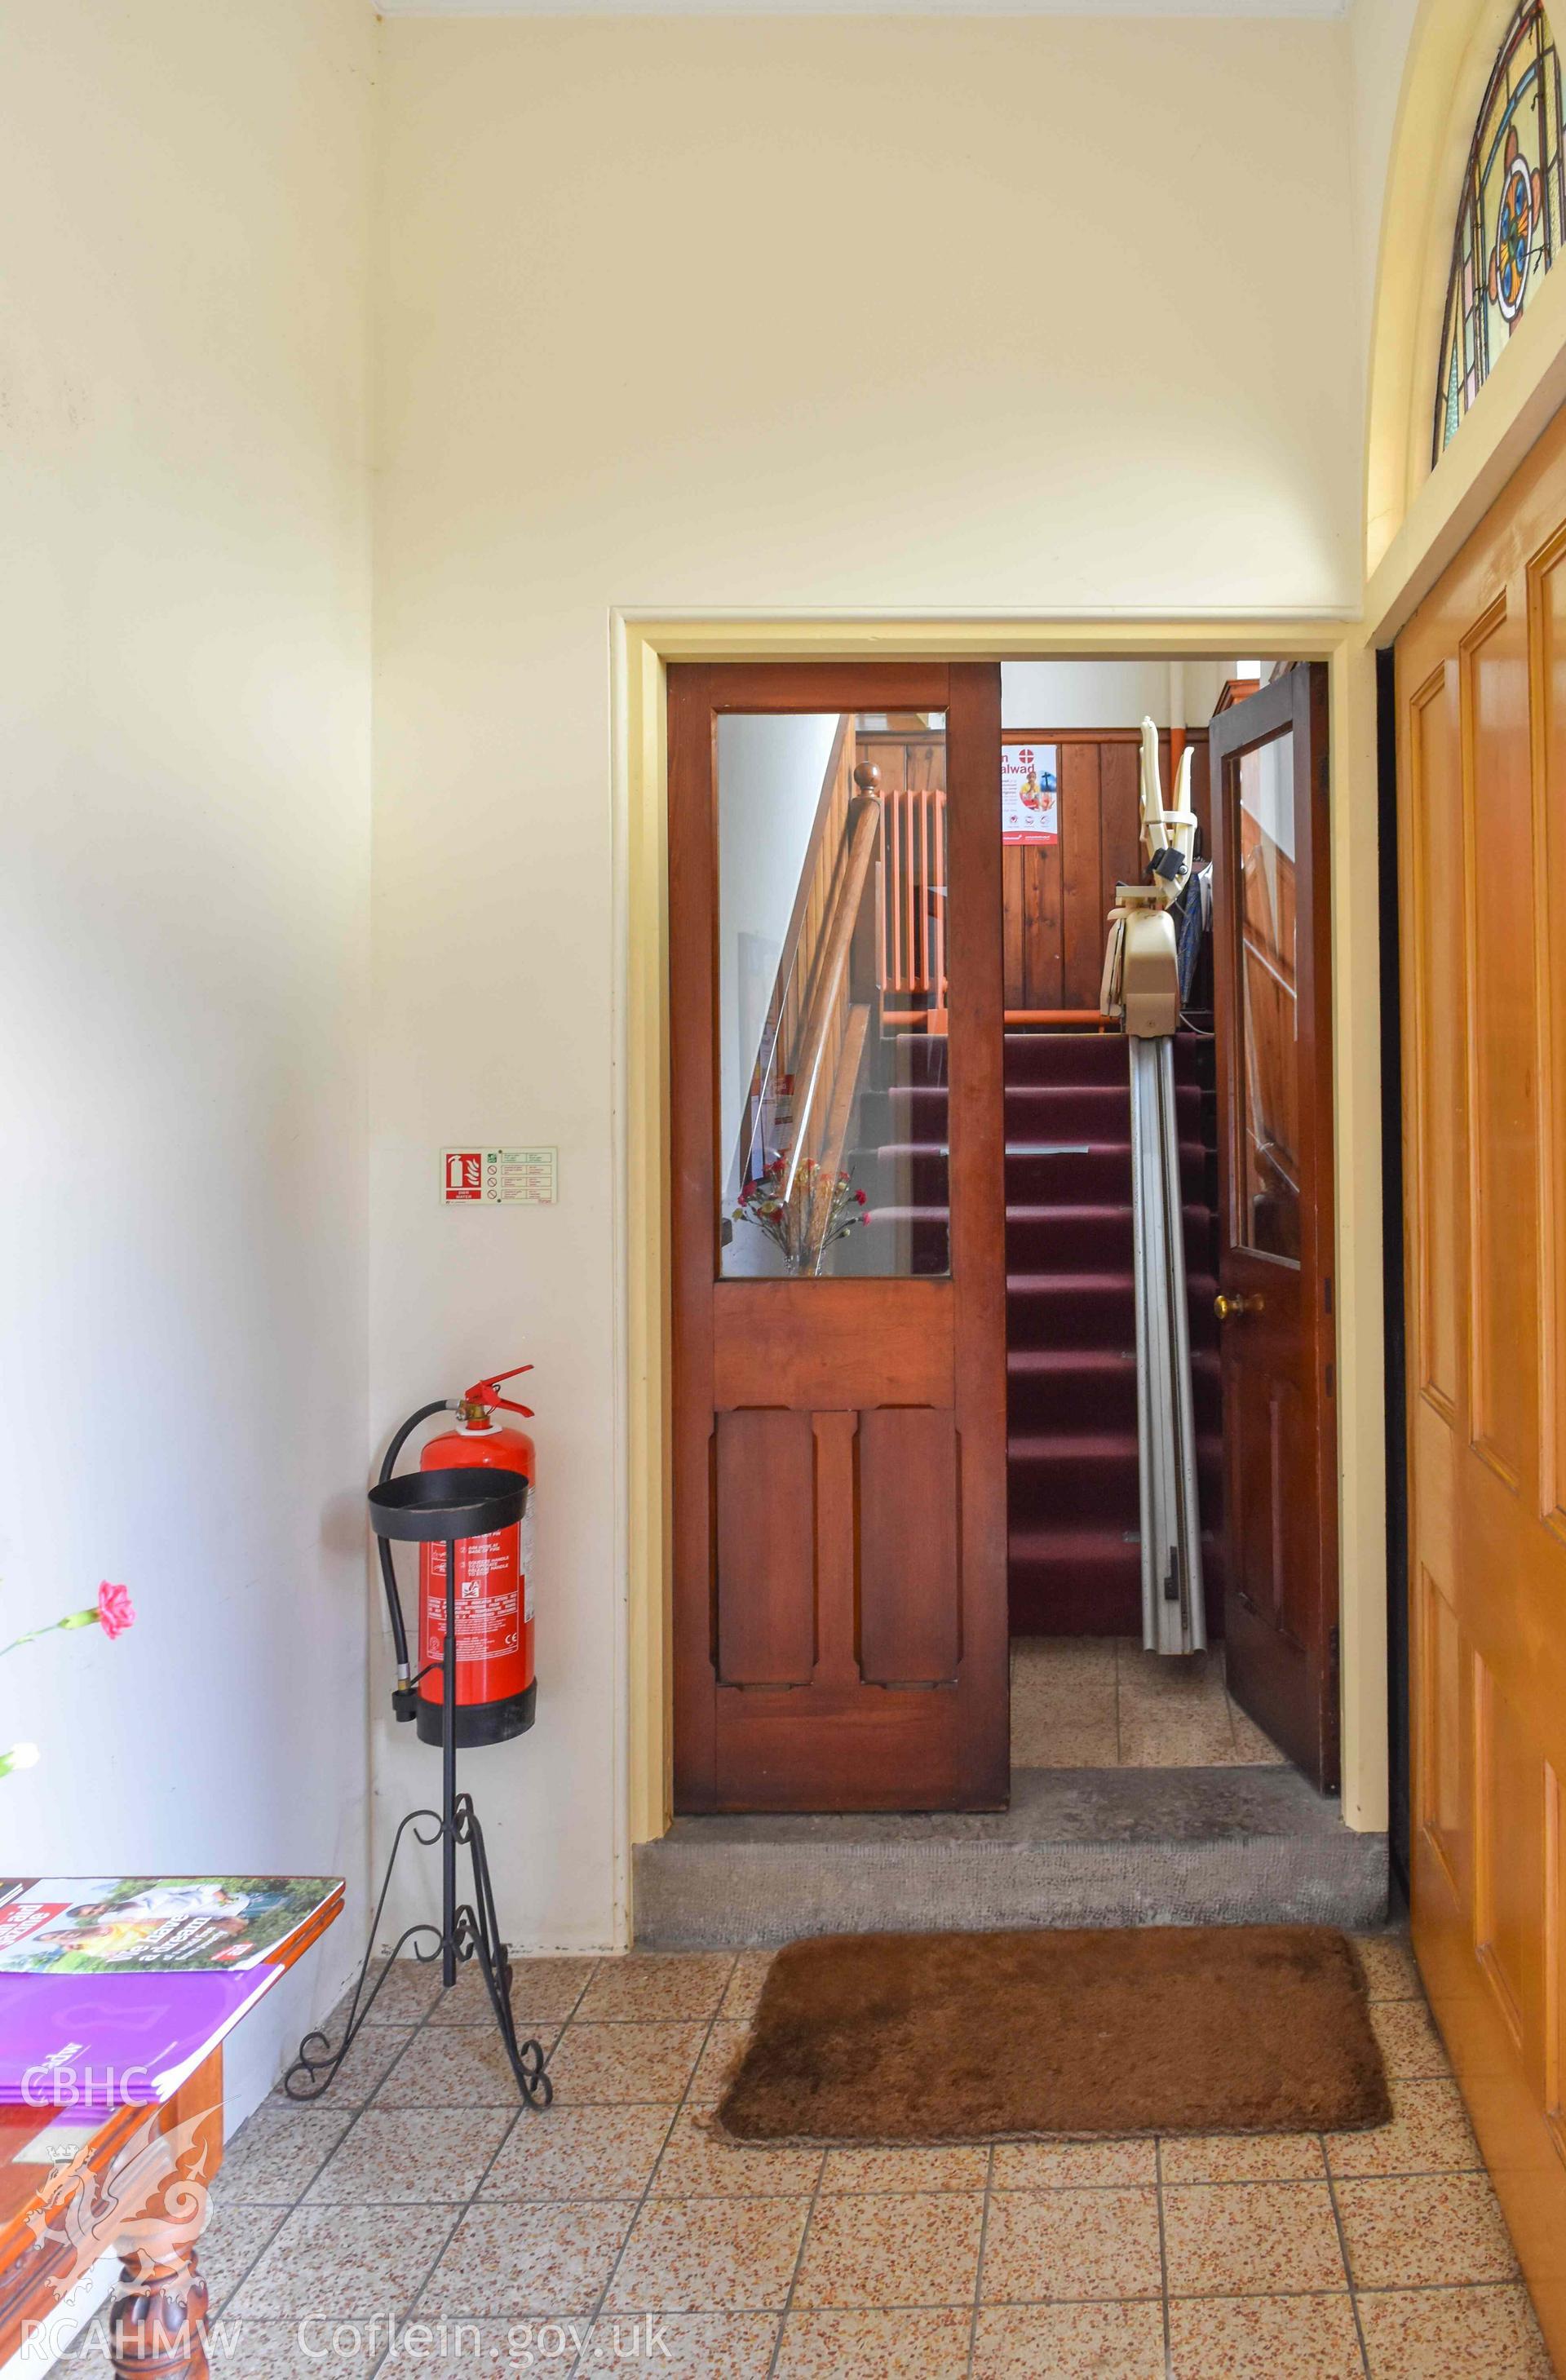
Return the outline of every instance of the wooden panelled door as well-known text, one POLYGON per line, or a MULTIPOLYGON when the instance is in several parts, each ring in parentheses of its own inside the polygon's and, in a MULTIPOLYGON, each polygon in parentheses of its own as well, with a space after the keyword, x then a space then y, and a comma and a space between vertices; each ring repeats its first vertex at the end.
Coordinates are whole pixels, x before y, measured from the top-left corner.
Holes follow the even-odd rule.
POLYGON ((680 1812, 965 1809, 1004 1806, 1009 1785, 999 668, 992 664, 674 667, 669 671, 674 1799, 680 1812), (926 754, 917 785, 890 783, 871 750, 877 735, 926 754))
POLYGON ((1566 416, 1560 416, 1396 642, 1402 990, 1413 1755, 1412 1896, 1415 1950, 1559 2369, 1566 2370, 1566 416))
POLYGON ((1332 1302, 1333 1196, 1326 667, 1302 663, 1213 720, 1208 745, 1214 863, 1214 964, 1219 1064, 1220 1351, 1225 1451, 1224 1598, 1227 1674, 1235 1699, 1322 1791, 1339 1790, 1338 1563, 1332 1302))

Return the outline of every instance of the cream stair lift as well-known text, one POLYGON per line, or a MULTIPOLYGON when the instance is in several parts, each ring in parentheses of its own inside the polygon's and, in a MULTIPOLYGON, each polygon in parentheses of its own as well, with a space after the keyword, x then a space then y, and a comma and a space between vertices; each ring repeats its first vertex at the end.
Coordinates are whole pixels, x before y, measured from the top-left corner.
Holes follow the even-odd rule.
POLYGON ((1172 1657, 1202 1650, 1206 1637, 1173 1046, 1182 1003, 1173 905, 1191 875, 1196 821, 1188 803, 1192 752, 1182 755, 1173 808, 1163 807, 1156 725, 1145 718, 1141 728, 1141 840, 1150 866, 1147 882, 1117 885, 1101 990, 1101 1010, 1118 1020, 1129 1042, 1143 1618, 1145 1648, 1172 1657))

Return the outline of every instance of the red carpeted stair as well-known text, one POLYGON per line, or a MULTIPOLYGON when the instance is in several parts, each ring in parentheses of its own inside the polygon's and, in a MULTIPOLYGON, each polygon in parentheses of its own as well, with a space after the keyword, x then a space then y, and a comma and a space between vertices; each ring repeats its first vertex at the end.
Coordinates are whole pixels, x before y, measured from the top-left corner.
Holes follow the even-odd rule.
MULTIPOLYGON (((1141 1620, 1128 1050, 1120 1035, 1016 1033, 1005 1039, 1010 1568, 1011 1629, 1016 1634, 1140 1634, 1141 1620)), ((1221 1448, 1213 1303, 1211 1172, 1196 1037, 1182 1036, 1177 1049, 1187 1263, 1209 1627, 1219 1623, 1214 1530, 1221 1490, 1221 1448)))
MULTIPOLYGON (((1011 1630, 1017 1634, 1140 1634, 1141 1615, 1128 1053, 1120 1035, 1021 1032, 1005 1036, 1006 1229, 1011 1630)), ((886 1045, 888 1084, 862 1094, 852 1172, 869 1200, 869 1225, 844 1246, 837 1269, 890 1276, 944 1272, 948 1263, 946 1043, 937 1037, 904 1036, 886 1045)), ((1215 1318, 1211 1096, 1199 1080, 1211 1047, 1184 1033, 1176 1041, 1190 1310, 1209 1631, 1221 1626, 1215 1535, 1222 1488, 1215 1318)))

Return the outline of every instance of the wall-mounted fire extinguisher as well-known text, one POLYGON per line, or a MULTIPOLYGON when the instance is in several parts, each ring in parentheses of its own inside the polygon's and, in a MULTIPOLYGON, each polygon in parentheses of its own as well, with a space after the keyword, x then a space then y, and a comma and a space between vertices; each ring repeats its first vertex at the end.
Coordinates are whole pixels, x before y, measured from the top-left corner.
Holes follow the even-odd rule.
MULTIPOLYGON (((528 1365, 480 1379, 456 1399, 437 1400, 408 1417, 391 1440, 380 1475, 389 1480, 403 1445, 415 1427, 438 1413, 455 1413, 456 1424, 430 1440, 420 1452, 421 1470, 477 1465, 521 1473, 530 1484, 524 1518, 504 1530, 460 1540, 456 1555, 456 1743, 463 1747, 499 1742, 531 1727, 536 1706, 532 1564, 533 1515, 536 1492, 535 1448, 528 1434, 493 1419, 497 1410, 532 1419, 532 1409, 500 1395, 501 1383, 533 1368, 528 1365)), ((446 1550, 438 1543, 420 1547, 419 1609, 419 1670, 413 1671, 390 1544, 382 1538, 379 1551, 398 1666, 392 1705, 398 1720, 417 1719, 420 1741, 438 1745, 443 1740, 442 1675, 446 1614, 446 1550)))

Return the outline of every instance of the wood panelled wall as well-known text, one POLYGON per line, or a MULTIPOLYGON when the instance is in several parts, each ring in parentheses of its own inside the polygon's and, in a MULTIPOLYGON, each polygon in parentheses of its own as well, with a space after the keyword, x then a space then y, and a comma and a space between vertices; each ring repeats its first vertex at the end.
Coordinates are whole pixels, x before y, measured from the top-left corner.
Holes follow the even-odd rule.
MULTIPOLYGON (((1035 741, 1055 743, 1060 752, 1059 840, 1053 845, 1007 847, 1003 855, 1005 1002, 1009 1010, 1098 1010, 1109 912, 1118 882, 1140 880, 1147 872, 1139 847, 1139 733, 1135 730, 1052 730, 1041 727, 1028 732, 1035 741)), ((1206 734, 1193 735, 1193 805, 1202 820, 1203 849, 1209 849, 1206 734)), ((1172 789, 1168 732, 1159 736, 1160 771, 1167 799, 1172 789)))
MULTIPOLYGON (((1041 726, 1006 731, 1006 739, 1054 743, 1060 751, 1059 840, 1051 845, 1009 846, 1003 852, 1004 997, 1007 1010, 1098 1010, 1109 911, 1118 881, 1139 880, 1145 873, 1138 843, 1140 735, 1136 729, 1062 730, 1041 726)), ((883 787, 944 785, 944 742, 940 735, 901 727, 859 736, 859 756, 880 768, 883 787)), ((1202 823, 1202 850, 1210 855, 1207 731, 1194 729, 1185 738, 1193 749, 1192 803, 1202 823)), ((1160 770, 1167 797, 1171 788, 1170 735, 1159 736, 1160 770)))
POLYGON ((904 722, 893 719, 886 731, 859 732, 857 742, 857 759, 880 769, 883 789, 946 790, 946 734, 912 721, 904 722))

